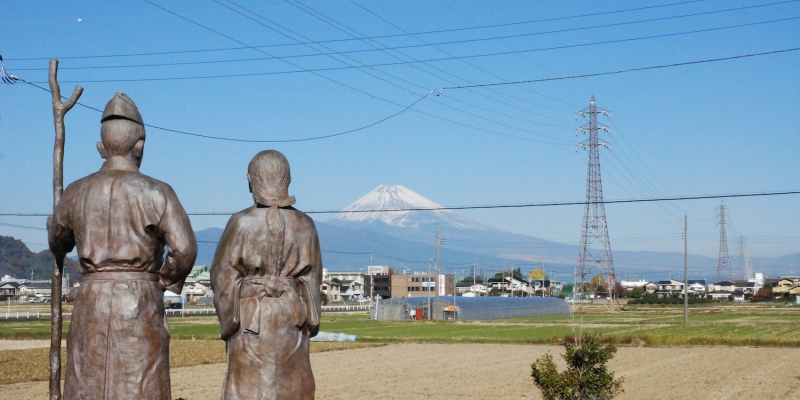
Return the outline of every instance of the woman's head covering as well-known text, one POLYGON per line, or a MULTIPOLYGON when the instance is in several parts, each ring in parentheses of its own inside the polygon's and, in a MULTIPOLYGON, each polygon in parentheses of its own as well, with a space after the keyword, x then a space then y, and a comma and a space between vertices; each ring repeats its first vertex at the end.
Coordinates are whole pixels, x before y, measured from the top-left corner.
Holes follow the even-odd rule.
POLYGON ((291 181, 290 169, 288 161, 283 154, 275 150, 266 150, 257 154, 250 162, 248 168, 248 179, 250 183, 250 189, 256 202, 263 205, 270 206, 285 207, 295 203, 295 198, 288 195, 288 187, 291 181))
POLYGON ((250 187, 254 200, 259 204, 267 206, 266 218, 267 232, 266 239, 268 267, 267 274, 279 276, 284 264, 283 252, 285 235, 285 220, 279 208, 286 207, 295 203, 295 198, 288 195, 288 187, 291 181, 290 169, 288 161, 282 153, 274 150, 267 150, 259 153, 252 159, 248 167, 248 179, 250 183, 250 187))

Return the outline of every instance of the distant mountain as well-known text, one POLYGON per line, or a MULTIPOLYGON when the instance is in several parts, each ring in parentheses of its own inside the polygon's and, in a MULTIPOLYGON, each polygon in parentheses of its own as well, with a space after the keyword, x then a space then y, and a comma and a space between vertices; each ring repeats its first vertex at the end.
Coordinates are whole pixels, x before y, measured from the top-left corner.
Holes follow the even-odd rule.
POLYGON ((367 228, 387 235, 406 240, 431 244, 435 243, 436 222, 439 224, 440 235, 443 239, 443 248, 451 249, 481 255, 487 255, 501 259, 534 262, 545 262, 557 265, 572 265, 577 256, 577 247, 533 237, 510 233, 479 223, 450 210, 412 211, 387 211, 361 212, 365 210, 389 210, 415 208, 440 208, 440 205, 424 197, 401 185, 381 185, 376 188, 326 221, 328 224, 349 228, 367 228))
MULTIPOLYGON (((555 242, 535 237, 506 232, 469 219, 451 210, 395 211, 390 210, 441 208, 438 204, 401 185, 380 185, 326 221, 315 221, 320 237, 324 265, 331 270, 359 269, 367 266, 372 252, 373 263, 401 269, 405 267, 420 270, 427 269, 427 259, 435 257, 435 231, 438 222, 443 242, 441 248, 442 267, 447 271, 467 269, 475 261, 481 268, 488 261, 496 272, 499 265, 523 265, 523 270, 534 268, 537 263, 546 263, 548 268, 571 273, 578 257, 578 246, 555 242)), ((613 250, 616 271, 662 277, 683 275, 683 252, 624 251, 613 250)), ((211 228, 197 232, 199 243, 198 264, 210 264, 222 229, 211 228)), ((800 274, 800 253, 772 258, 753 258, 756 271, 761 271, 760 265, 783 266, 781 270, 769 270, 771 276, 788 273, 787 267, 797 267, 800 274)), ((710 281, 716 278, 717 258, 695 255, 689 255, 690 270, 702 271, 710 281)), ((738 258, 731 256, 731 266, 738 266, 738 258)))
MULTIPOLYGON (((433 241, 429 244, 407 241, 365 228, 350 229, 315 221, 322 249, 323 265, 330 270, 337 271, 366 269, 372 252, 373 265, 386 265, 400 270, 407 268, 424 271, 428 266, 427 260, 435 257, 435 247, 433 241)), ((442 270, 447 271, 466 269, 475 262, 482 267, 488 260, 493 266, 509 261, 489 255, 473 253, 441 247, 442 270)), ((197 265, 211 265, 217 242, 221 236, 223 230, 215 227, 196 232, 198 243, 198 252, 197 265)))
POLYGON ((401 185, 381 185, 376 188, 329 219, 327 223, 337 225, 378 227, 382 225, 402 229, 419 229, 437 223, 461 230, 482 230, 497 231, 497 230, 462 216, 450 210, 376 212, 362 212, 366 210, 390 210, 416 208, 441 208, 442 206, 420 195, 401 185))
MULTIPOLYGON (((38 280, 46 280, 52 278, 52 255, 49 250, 45 250, 38 253, 31 252, 28 248, 21 240, 8 236, 0 236, 0 275, 9 275, 13 278, 24 279, 30 279, 33 270, 33 279, 38 280)), ((65 273, 68 273, 72 282, 80 280, 81 275, 78 268, 78 262, 68 257, 65 261, 65 273)))

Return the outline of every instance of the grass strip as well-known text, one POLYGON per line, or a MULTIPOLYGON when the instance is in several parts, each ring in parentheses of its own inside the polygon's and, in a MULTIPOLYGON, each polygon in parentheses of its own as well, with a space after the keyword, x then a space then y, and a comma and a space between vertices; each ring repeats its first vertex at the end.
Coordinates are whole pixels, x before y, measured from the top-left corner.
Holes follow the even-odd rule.
MULTIPOLYGON (((0 351, 0 384, 5 384, 34 381, 45 381, 49 379, 49 348, 36 348, 21 350, 6 350, 0 351)), ((225 344, 222 340, 210 341, 188 341, 172 340, 170 344, 170 364, 172 368, 207 364, 226 363, 225 344)), ((310 348, 311 353, 334 351, 378 346, 381 344, 367 343, 325 342, 312 342, 310 348)), ((62 372, 66 361, 66 351, 62 348, 62 372)))

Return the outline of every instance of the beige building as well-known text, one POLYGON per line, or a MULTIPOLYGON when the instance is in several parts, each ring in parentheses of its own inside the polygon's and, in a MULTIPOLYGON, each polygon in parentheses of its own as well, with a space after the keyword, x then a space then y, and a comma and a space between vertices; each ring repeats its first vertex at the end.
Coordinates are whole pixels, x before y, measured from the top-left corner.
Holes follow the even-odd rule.
POLYGON ((321 292, 326 294, 328 302, 335 301, 341 301, 341 292, 340 294, 341 286, 338 282, 331 281, 325 279, 321 285, 321 292))
MULTIPOLYGON (((391 275, 391 296, 394 298, 417 297, 422 297, 435 296, 436 280, 436 275, 432 274, 416 274, 412 275, 391 275)), ((455 282, 454 275, 450 274, 439 275, 440 290, 439 294, 444 296, 453 295, 455 282)))

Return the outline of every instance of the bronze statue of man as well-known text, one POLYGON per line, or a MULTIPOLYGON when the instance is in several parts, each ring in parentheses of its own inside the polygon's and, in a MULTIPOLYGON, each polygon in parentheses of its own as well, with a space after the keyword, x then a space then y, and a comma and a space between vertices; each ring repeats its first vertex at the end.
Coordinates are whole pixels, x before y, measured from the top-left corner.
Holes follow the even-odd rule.
POLYGON ((100 170, 69 185, 60 199, 54 216, 48 219, 49 245, 55 255, 65 255, 77 247, 80 270, 85 278, 76 294, 67 341, 67 359, 63 399, 170 399, 169 350, 170 335, 163 304, 163 294, 166 289, 179 294, 197 256, 197 245, 188 217, 171 186, 139 172, 145 141, 145 131, 142 118, 136 106, 125 94, 117 93, 107 104, 101 120, 101 140, 96 147, 105 161, 100 170))
POLYGON ((280 399, 305 400, 314 398, 315 384, 309 357, 309 339, 318 333, 320 318, 320 286, 322 275, 322 263, 318 236, 313 220, 291 206, 296 200, 287 193, 291 180, 289 164, 281 152, 270 150, 258 153, 249 164, 248 177, 255 204, 231 217, 219 242, 211 269, 211 282, 214 292, 214 302, 221 327, 221 338, 226 341, 228 365, 221 399, 234 400, 275 400, 280 399))

